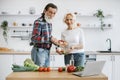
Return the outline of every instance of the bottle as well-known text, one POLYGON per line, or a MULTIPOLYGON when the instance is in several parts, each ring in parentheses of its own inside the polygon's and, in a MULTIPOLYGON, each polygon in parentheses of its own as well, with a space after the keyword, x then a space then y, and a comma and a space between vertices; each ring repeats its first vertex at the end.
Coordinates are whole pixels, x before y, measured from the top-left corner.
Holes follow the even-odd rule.
POLYGON ((73 65, 74 67, 74 55, 72 53, 70 61, 70 65, 73 65))

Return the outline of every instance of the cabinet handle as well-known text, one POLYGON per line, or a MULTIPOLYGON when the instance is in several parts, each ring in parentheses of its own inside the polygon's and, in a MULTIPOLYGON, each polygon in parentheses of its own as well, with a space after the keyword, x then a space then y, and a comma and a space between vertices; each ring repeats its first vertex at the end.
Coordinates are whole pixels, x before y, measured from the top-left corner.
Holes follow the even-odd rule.
POLYGON ((112 55, 111 57, 111 61, 113 61, 112 55))
POLYGON ((111 61, 115 61, 115 56, 111 56, 111 61))
POLYGON ((53 61, 55 61, 55 56, 53 56, 53 61))
POLYGON ((113 61, 115 61, 115 56, 113 56, 113 61))
POLYGON ((50 57, 50 61, 53 61, 53 57, 51 55, 50 57))

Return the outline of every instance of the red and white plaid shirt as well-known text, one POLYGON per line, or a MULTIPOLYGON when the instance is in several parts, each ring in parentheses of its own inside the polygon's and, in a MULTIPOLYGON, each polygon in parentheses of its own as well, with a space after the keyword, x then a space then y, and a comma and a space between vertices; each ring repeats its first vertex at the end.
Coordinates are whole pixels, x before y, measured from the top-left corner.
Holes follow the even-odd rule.
POLYGON ((51 42, 51 38, 52 34, 51 36, 52 28, 52 24, 47 22, 45 22, 41 19, 43 18, 38 18, 34 23, 32 35, 32 38, 31 39, 35 46, 36 44, 38 48, 39 47, 43 48, 41 47, 45 48, 49 48, 50 47, 52 43, 51 42))

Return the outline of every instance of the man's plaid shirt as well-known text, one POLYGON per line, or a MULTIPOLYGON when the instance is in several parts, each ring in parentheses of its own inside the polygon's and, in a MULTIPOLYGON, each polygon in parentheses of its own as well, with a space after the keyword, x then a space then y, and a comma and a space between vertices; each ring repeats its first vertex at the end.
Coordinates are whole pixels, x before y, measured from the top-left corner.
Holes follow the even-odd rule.
POLYGON ((52 28, 52 24, 47 22, 42 21, 42 18, 38 18, 34 23, 32 35, 32 38, 31 39, 33 43, 39 47, 48 48, 50 47, 51 43, 51 36, 52 28))

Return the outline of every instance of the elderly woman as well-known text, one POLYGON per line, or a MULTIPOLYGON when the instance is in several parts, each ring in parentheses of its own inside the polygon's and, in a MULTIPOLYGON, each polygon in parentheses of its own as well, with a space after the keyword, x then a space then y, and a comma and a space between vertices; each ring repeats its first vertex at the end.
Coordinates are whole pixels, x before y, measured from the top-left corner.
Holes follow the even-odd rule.
MULTIPOLYGON (((76 21, 76 17, 75 15, 71 13, 67 13, 64 18, 64 21, 67 26, 67 28, 63 33, 62 31, 61 38, 62 40, 68 43, 66 45, 62 45, 62 47, 64 48, 65 54, 66 52, 64 59, 65 57, 65 65, 71 64, 70 63, 71 57, 74 61, 74 66, 84 66, 85 61, 84 46, 84 35, 82 29, 79 29, 81 28, 77 26, 76 21)), ((60 55, 62 53, 58 51, 57 51, 60 55)))

